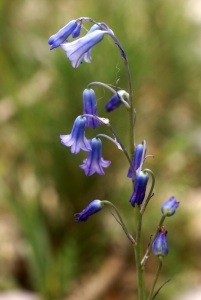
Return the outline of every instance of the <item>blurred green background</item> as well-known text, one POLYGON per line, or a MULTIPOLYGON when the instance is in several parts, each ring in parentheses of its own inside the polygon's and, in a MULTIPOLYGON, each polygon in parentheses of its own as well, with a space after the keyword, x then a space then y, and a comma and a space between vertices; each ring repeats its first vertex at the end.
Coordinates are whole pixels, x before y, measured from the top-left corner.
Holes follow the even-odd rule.
MULTIPOLYGON (((34 292, 41 298, 51 300, 56 299, 85 300, 137 299, 137 288, 135 276, 135 266, 132 248, 121 229, 106 209, 83 224, 75 222, 73 215, 81 210, 94 199, 109 199, 119 208, 130 231, 134 233, 135 215, 134 210, 128 202, 131 194, 131 185, 126 176, 128 167, 126 159, 109 141, 103 139, 103 157, 113 163, 105 171, 106 175, 102 177, 96 174, 87 178, 79 167, 86 155, 83 151, 76 155, 71 154, 70 149, 61 145, 59 135, 70 133, 75 118, 82 113, 82 92, 91 81, 100 81, 115 85, 115 81, 120 77, 119 86, 123 89, 127 89, 126 73, 117 48, 108 36, 92 50, 92 64, 83 63, 78 69, 73 69, 61 48, 49 51, 48 38, 71 20, 83 16, 107 23, 121 42, 128 56, 134 91, 135 106, 137 111, 136 142, 147 141, 147 153, 156 157, 147 159, 145 166, 156 174, 155 195, 152 199, 144 216, 143 239, 145 249, 160 217, 160 205, 173 195, 181 202, 175 216, 167 220, 166 226, 170 251, 165 260, 158 286, 170 278, 170 283, 162 289, 157 299, 172 299, 190 289, 194 290, 200 284, 201 214, 200 186, 201 174, 201 57, 200 52, 201 20, 193 1, 125 0, 95 1, 51 0, 18 0, 12 1, 0 0, 0 127, 0 176, 0 290, 26 290, 34 292)), ((95 87, 98 103, 99 116, 110 118, 111 123, 127 147, 127 113, 123 106, 106 116, 104 106, 112 94, 101 87, 95 87)), ((146 282, 149 290, 158 264, 157 259, 152 255, 146 266, 146 282)), ((109 134, 107 128, 100 127, 95 132, 90 128, 85 135, 90 138, 99 132, 109 134)), ((88 30, 91 24, 84 24, 88 30)))

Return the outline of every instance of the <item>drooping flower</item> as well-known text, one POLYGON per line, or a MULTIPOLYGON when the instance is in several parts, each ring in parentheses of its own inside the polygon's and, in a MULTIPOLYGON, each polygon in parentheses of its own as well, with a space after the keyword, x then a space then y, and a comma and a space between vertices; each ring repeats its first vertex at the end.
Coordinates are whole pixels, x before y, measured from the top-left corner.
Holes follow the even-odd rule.
POLYGON ((91 59, 90 53, 88 52, 89 50, 103 39, 105 31, 97 30, 95 30, 95 31, 89 34, 87 34, 83 37, 79 39, 72 42, 61 44, 62 50, 66 51, 66 55, 67 57, 71 62, 73 67, 76 68, 82 63, 82 58, 86 62, 90 63, 91 59))
MULTIPOLYGON (((97 116, 97 108, 96 97, 95 93, 93 89, 85 89, 83 92, 83 98, 84 114, 90 114, 96 116, 97 116)), ((86 117, 87 119, 87 121, 85 125, 87 127, 91 126, 91 127, 95 129, 96 127, 101 125, 99 121, 91 117, 86 117)))
POLYGON ((60 135, 62 145, 63 144, 69 147, 71 146, 71 151, 73 154, 77 154, 80 150, 81 149, 85 151, 91 151, 90 139, 89 141, 85 136, 85 130, 86 118, 82 116, 78 116, 75 121, 73 126, 71 134, 67 135, 60 135))
POLYGON ((80 35, 81 30, 82 28, 82 24, 77 24, 77 25, 73 32, 72 33, 72 37, 75 38, 79 37, 80 35))
POLYGON ((172 197, 162 205, 161 210, 163 214, 164 215, 169 217, 170 216, 174 215, 174 213, 175 213, 178 206, 179 206, 179 202, 177 202, 174 196, 172 197))
POLYGON ((126 103, 127 103, 128 99, 129 99, 129 95, 126 91, 122 90, 118 91, 116 94, 115 93, 105 106, 106 111, 109 112, 113 111, 114 110, 120 106, 121 104, 126 103))
POLYGON ((143 171, 140 171, 136 173, 136 178, 135 182, 134 191, 130 199, 131 204, 134 208, 135 204, 140 205, 141 205, 144 199, 146 191, 146 187, 148 182, 149 177, 148 173, 143 171))
POLYGON ((101 203, 103 202, 99 200, 95 200, 91 202, 82 212, 78 213, 75 214, 75 220, 78 221, 84 222, 92 215, 98 212, 103 209, 104 205, 104 203, 101 203))
POLYGON ((77 24, 75 20, 73 20, 71 21, 57 32, 57 33, 51 36, 48 41, 48 44, 51 46, 50 49, 51 50, 58 47, 64 42, 65 42, 67 38, 71 35, 76 28, 77 26, 77 24))
MULTIPOLYGON (((135 171, 137 171, 141 165, 141 163, 144 158, 143 155, 144 157, 146 153, 146 149, 143 141, 142 143, 137 145, 135 149, 134 155, 132 163, 134 170, 135 171)), ((134 180, 134 175, 130 166, 128 172, 127 176, 128 178, 132 178, 133 182, 134 180)))
POLYGON ((166 238, 167 232, 164 227, 163 225, 160 230, 158 235, 154 241, 152 245, 152 249, 153 253, 157 256, 165 256, 167 255, 169 250, 168 245, 166 238))
POLYGON ((105 168, 109 166, 111 163, 111 161, 104 160, 102 157, 102 143, 100 139, 96 137, 91 140, 91 149, 92 149, 88 154, 88 158, 84 159, 83 164, 79 167, 84 170, 86 176, 90 176, 94 174, 96 172, 100 175, 104 175, 103 167, 105 168))

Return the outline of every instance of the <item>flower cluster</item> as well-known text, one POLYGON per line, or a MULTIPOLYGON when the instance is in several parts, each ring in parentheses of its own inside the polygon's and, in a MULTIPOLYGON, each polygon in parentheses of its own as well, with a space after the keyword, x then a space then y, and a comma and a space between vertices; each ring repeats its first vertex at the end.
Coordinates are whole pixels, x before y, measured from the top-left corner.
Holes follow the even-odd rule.
MULTIPOLYGON (((128 78, 128 84, 129 88, 128 92, 119 88, 116 83, 116 91, 109 85, 102 82, 95 82, 89 83, 82 93, 83 105, 83 114, 79 115, 75 120, 71 133, 67 135, 60 135, 61 143, 67 147, 71 147, 72 154, 77 154, 82 150, 88 152, 88 156, 79 167, 83 170, 86 176, 91 176, 96 173, 102 176, 105 174, 103 168, 110 167, 111 161, 103 159, 102 154, 102 141, 100 137, 107 138, 116 145, 118 149, 122 151, 129 163, 127 175, 132 184, 132 191, 129 202, 138 211, 136 241, 128 231, 116 207, 109 200, 93 200, 83 211, 75 214, 75 220, 84 222, 92 215, 102 210, 105 204, 109 204, 115 210, 117 217, 114 214, 115 219, 121 226, 124 232, 130 241, 135 247, 135 256, 138 275, 146 263, 152 248, 153 253, 161 259, 168 254, 168 244, 166 238, 167 232, 163 225, 165 218, 174 215, 179 205, 174 196, 164 203, 161 208, 162 216, 154 235, 149 244, 146 254, 141 261, 141 256, 142 250, 140 240, 142 216, 150 200, 154 195, 154 190, 155 178, 152 171, 144 167, 146 159, 149 155, 146 156, 147 149, 145 139, 134 148, 134 138, 135 112, 132 101, 132 94, 131 79, 126 55, 120 43, 110 28, 104 23, 98 23, 89 18, 79 18, 76 20, 72 20, 56 33, 49 38, 48 42, 50 46, 50 50, 60 47, 65 51, 68 59, 74 68, 79 67, 83 61, 90 63, 92 48, 103 40, 105 34, 109 35, 113 40, 119 51, 123 60, 128 78), (130 153, 127 152, 126 148, 111 125, 109 120, 98 116, 96 96, 95 91, 90 87, 93 85, 99 85, 110 90, 113 94, 105 106, 106 113, 117 109, 121 106, 125 107, 128 113, 129 125, 130 153), (113 135, 112 137, 101 133, 89 139, 85 135, 85 131, 90 127, 95 130, 97 126, 105 125, 109 128, 113 135), (85 20, 94 23, 89 30, 84 36, 80 37, 85 20), (75 40, 68 42, 70 36, 75 40), (149 192, 147 192, 147 186, 151 186, 149 192)), ((153 299, 153 289, 148 299, 153 299)), ((139 289, 144 286, 141 282, 139 289)), ((142 274, 138 278, 142 278, 142 274)))

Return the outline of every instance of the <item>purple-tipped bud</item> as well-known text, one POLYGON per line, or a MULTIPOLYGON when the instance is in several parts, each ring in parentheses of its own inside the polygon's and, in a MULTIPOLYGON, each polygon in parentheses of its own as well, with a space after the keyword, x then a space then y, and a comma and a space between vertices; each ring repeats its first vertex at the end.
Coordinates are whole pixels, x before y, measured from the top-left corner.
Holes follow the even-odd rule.
POLYGON ((171 197, 170 199, 163 204, 161 208, 162 214, 169 217, 170 216, 174 215, 174 213, 175 213, 178 206, 179 206, 179 202, 176 201, 175 197, 171 197))
MULTIPOLYGON (((93 89, 85 89, 83 92, 83 98, 84 114, 90 114, 96 116, 97 116, 97 108, 96 97, 95 93, 93 89)), ((101 125, 99 121, 91 117, 86 117, 87 121, 85 125, 86 127, 90 127, 89 126, 95 129, 96 127, 101 125)))
POLYGON ((141 205, 144 199, 146 193, 146 189, 149 177, 148 173, 144 172, 145 171, 140 171, 136 173, 136 179, 134 189, 134 191, 130 199, 131 204, 134 208, 135 204, 140 205, 141 205))
POLYGON ((122 90, 118 91, 116 94, 115 93, 105 106, 106 111, 109 112, 110 112, 118 108, 123 102, 128 101, 129 97, 129 95, 126 91, 122 90))
MULTIPOLYGON (((134 170, 135 171, 137 171, 143 162, 144 157, 146 153, 146 148, 144 149, 145 145, 144 147, 144 142, 141 142, 143 143, 137 145, 135 149, 134 155, 132 163, 134 170)), ((127 177, 132 178, 133 182, 134 180, 134 175, 132 171, 131 166, 128 171, 127 177)))
POLYGON ((82 26, 81 24, 77 24, 77 25, 73 32, 72 33, 72 37, 75 38, 79 37, 81 32, 82 26))
POLYGON ((98 138, 93 138, 91 141, 91 146, 92 150, 89 152, 88 157, 89 158, 84 159, 83 164, 79 167, 84 170, 86 176, 90 176, 94 174, 95 172, 99 174, 100 175, 104 175, 103 167, 105 168, 109 166, 111 163, 111 161, 104 160, 102 157, 102 143, 100 139, 98 138))
POLYGON ((63 42, 65 42, 67 38, 71 35, 76 28, 77 26, 77 24, 75 20, 72 20, 55 34, 50 37, 48 41, 48 44, 51 46, 50 49, 51 50, 55 48, 60 46, 63 42))
POLYGON ((90 139, 89 141, 85 136, 85 130, 86 118, 82 116, 78 116, 75 121, 73 127, 71 134, 67 135, 60 135, 61 141, 61 143, 65 145, 66 146, 71 147, 71 151, 73 154, 77 154, 80 150, 81 149, 85 151, 91 151, 90 139))
POLYGON ((160 230, 158 235, 154 241, 152 245, 152 249, 153 253, 157 256, 165 256, 167 255, 169 250, 168 248, 168 244, 166 238, 167 232, 163 226, 162 226, 160 230))
POLYGON ((104 203, 101 203, 103 202, 99 200, 95 200, 91 202, 82 212, 78 213, 75 214, 75 220, 78 221, 84 222, 92 215, 98 212, 103 209, 104 205, 104 203))

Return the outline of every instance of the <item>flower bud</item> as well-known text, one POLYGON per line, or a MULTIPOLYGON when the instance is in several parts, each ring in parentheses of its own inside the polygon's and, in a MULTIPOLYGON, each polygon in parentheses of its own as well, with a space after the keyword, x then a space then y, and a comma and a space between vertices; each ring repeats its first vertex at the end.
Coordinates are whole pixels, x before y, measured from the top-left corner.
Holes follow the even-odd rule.
POLYGON ((148 173, 147 173, 143 171, 140 171, 136 173, 136 179, 134 189, 134 191, 130 199, 131 204, 134 208, 135 204, 140 205, 141 205, 144 199, 146 191, 146 187, 148 182, 149 177, 148 173))
POLYGON ((167 232, 164 227, 163 225, 160 230, 158 235, 154 241, 152 245, 152 249, 153 253, 157 256, 165 256, 167 255, 169 250, 168 248, 168 244, 166 238, 167 232))
MULTIPOLYGON (((143 155, 143 153, 145 157, 146 149, 144 144, 144 140, 142 143, 137 145, 135 149, 134 155, 132 163, 134 170, 135 171, 137 171, 139 168, 144 159, 143 155)), ((128 178, 132 178, 133 182, 134 180, 134 175, 130 166, 128 172, 127 176, 128 178)))
POLYGON ((129 97, 129 94, 125 91, 123 90, 118 91, 116 94, 115 93, 105 106, 106 111, 109 112, 113 111, 114 110, 120 106, 121 104, 126 103, 126 105, 129 97))
POLYGON ((75 214, 75 220, 78 221, 84 222, 92 215, 98 212, 103 209, 104 205, 104 203, 101 203, 103 202, 99 200, 95 200, 91 202, 82 212, 78 213, 75 214))
POLYGON ((174 215, 174 213, 175 213, 178 206, 179 206, 179 202, 176 201, 175 197, 171 197, 170 199, 163 204, 161 208, 162 214, 169 217, 170 216, 174 215))

